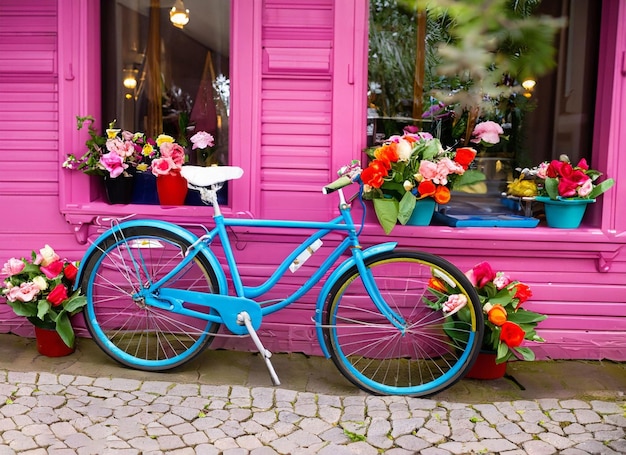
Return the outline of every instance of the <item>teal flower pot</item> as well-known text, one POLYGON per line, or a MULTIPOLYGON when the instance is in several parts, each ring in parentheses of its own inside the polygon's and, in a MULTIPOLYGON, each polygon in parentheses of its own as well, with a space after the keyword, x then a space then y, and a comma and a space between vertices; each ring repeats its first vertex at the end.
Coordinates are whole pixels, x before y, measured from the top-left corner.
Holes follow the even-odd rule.
POLYGON ((426 197, 428 198, 418 199, 414 209, 411 215, 406 224, 406 225, 419 226, 425 226, 429 225, 433 216, 436 204, 434 198, 426 197))
POLYGON ((561 199, 553 200, 548 197, 538 196, 535 201, 544 202, 544 207, 547 225, 554 228, 570 229, 574 229, 580 226, 588 204, 595 202, 595 199, 561 199))

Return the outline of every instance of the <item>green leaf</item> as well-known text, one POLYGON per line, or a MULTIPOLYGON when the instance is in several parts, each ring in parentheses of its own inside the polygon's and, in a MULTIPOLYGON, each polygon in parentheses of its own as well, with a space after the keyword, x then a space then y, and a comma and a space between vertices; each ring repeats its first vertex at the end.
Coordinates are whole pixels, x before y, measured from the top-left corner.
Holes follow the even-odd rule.
POLYGON ((6 301, 11 307, 16 315, 21 316, 29 317, 33 317, 37 315, 37 309, 33 302, 27 303, 20 302, 18 301, 12 302, 6 301))
POLYGON ((39 319, 44 320, 44 317, 50 312, 51 308, 51 304, 45 299, 43 299, 38 301, 37 310, 37 316, 39 319))
POLYGON ((512 354, 509 349, 507 345, 503 342, 498 345, 496 360, 496 364, 502 363, 508 360, 512 354))
POLYGON ((399 203, 399 212, 397 218, 399 222, 403 225, 407 223, 413 212, 416 204, 416 199, 414 195, 410 192, 406 192, 402 198, 399 203))
POLYGON ((529 348, 525 347, 517 347, 513 349, 518 353, 519 353, 523 360, 527 361, 531 361, 535 360, 535 355, 533 351, 529 348))
POLYGON ((470 169, 466 171, 455 180, 453 185, 451 189, 456 189, 465 186, 475 184, 482 181, 486 180, 485 174, 479 171, 470 169))
POLYGON ((55 321, 56 323, 56 330, 66 345, 70 347, 74 346, 75 339, 75 335, 68 314, 63 310, 57 317, 55 321))
POLYGON ((558 180, 554 178, 546 178, 545 181, 544 186, 547 193, 550 198, 556 200, 559 194, 558 193, 558 180))
POLYGON ((519 324, 537 323, 546 319, 547 317, 546 315, 542 315, 537 313, 522 309, 518 309, 518 310, 509 314, 508 315, 507 319, 512 322, 519 324))
POLYGON ((79 295, 80 291, 75 291, 73 295, 64 303, 63 307, 68 313, 73 314, 79 310, 86 305, 86 297, 79 295))
POLYGON ((373 199, 374 208, 379 222, 386 234, 389 234, 395 226, 397 222, 399 210, 399 204, 397 200, 384 198, 382 199, 373 199))
POLYGON ((616 182, 612 179, 608 179, 595 186, 591 192, 588 196, 589 199, 594 199, 596 198, 612 187, 615 183, 616 182))

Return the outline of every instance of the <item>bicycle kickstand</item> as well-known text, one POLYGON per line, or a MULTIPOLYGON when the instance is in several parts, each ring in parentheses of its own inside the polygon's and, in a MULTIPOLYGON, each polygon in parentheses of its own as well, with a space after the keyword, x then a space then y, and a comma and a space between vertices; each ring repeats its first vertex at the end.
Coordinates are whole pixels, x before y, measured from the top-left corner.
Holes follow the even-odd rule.
POLYGON ((239 313, 237 317, 237 322, 245 325, 251 337, 260 353, 263 357, 270 375, 273 385, 277 386, 281 385, 279 379, 271 363, 270 358, 272 354, 269 350, 265 349, 255 330, 252 325, 250 315, 244 311, 239 313))

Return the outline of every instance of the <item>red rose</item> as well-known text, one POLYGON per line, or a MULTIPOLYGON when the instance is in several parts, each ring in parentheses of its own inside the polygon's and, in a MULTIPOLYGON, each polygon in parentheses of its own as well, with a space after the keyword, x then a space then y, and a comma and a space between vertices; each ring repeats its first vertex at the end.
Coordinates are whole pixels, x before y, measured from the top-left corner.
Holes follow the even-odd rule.
POLYGON ((531 293, 530 287, 522 283, 518 283, 513 287, 516 291, 514 298, 518 298, 519 302, 516 307, 516 310, 523 303, 529 299, 532 295, 532 291, 531 293))
POLYGON ((73 284, 77 275, 78 269, 71 263, 69 263, 65 266, 64 271, 64 275, 68 281, 72 284, 73 284))
POLYGON ((361 178, 364 184, 370 185, 375 188, 380 188, 384 182, 384 177, 387 176, 387 171, 382 163, 378 160, 373 160, 366 169, 361 172, 361 178))
POLYGON ((423 180, 423 181, 419 183, 417 190, 420 196, 424 197, 429 196, 433 196, 435 193, 436 188, 434 184, 431 180, 423 180))
POLYGON ((58 306, 65 300, 68 298, 67 290, 65 286, 61 284, 59 284, 51 291, 47 298, 53 307, 58 306))
POLYGON ((468 147, 465 147, 456 149, 456 153, 454 159, 454 161, 460 165, 466 170, 468 169, 469 165, 474 159, 477 153, 475 149, 468 147))
POLYGON ((525 333, 520 326, 512 322, 508 321, 501 326, 500 340, 504 342, 509 348, 517 347, 520 346, 524 339, 525 333))

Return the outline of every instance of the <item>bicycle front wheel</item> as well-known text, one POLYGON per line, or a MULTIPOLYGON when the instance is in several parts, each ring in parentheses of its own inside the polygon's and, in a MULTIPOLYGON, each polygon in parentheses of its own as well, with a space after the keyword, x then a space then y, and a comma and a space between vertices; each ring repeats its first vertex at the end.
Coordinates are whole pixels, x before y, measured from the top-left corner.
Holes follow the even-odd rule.
MULTIPOLYGON (((150 227, 127 227, 113 232, 98 243, 96 252, 86 260, 82 290, 87 299, 85 310, 86 325, 96 344, 106 353, 121 364, 137 369, 148 371, 162 371, 177 367, 194 358, 210 344, 220 325, 197 317, 185 316, 163 309, 147 305, 138 295, 140 290, 161 279, 180 263, 190 244, 185 238, 164 228, 150 227)), ((186 267, 165 283, 164 287, 211 293, 219 293, 215 272, 204 255, 197 255, 186 267)), ((211 308, 185 303, 186 308, 208 314, 211 308)))
POLYGON ((334 363, 345 377, 361 389, 374 394, 424 396, 433 394, 451 386, 464 376, 475 360, 482 342, 483 318, 479 299, 473 287, 464 274, 449 262, 437 256, 417 251, 394 250, 367 258, 366 265, 384 301, 383 308, 377 307, 371 299, 355 266, 343 275, 331 289, 324 308, 323 319, 324 340, 334 363), (453 315, 445 315, 440 307, 441 296, 434 288, 434 281, 442 283, 467 300, 467 305, 453 315))

